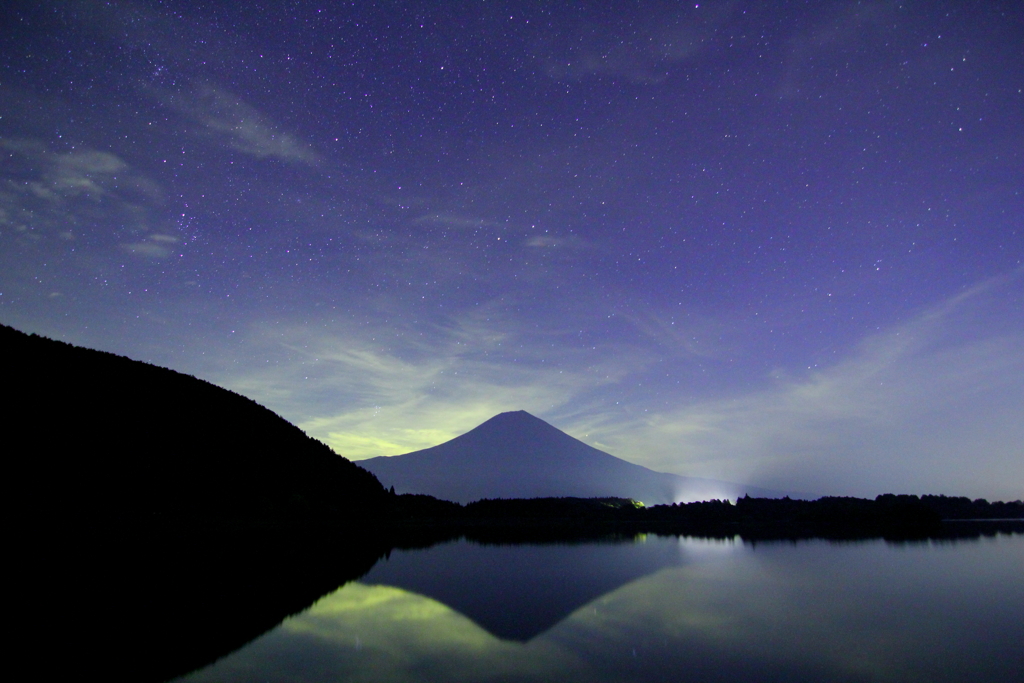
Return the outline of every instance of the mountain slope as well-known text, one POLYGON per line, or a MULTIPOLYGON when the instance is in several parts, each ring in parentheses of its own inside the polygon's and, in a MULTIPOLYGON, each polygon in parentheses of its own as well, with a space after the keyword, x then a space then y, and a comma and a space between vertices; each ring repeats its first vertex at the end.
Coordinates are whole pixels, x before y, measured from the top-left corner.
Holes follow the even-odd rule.
POLYGON ((108 353, 81 348, 0 326, 0 349, 8 408, 1 415, 10 506, 27 525, 176 527, 194 525, 231 528, 292 525, 318 521, 338 522, 356 518, 389 499, 376 478, 254 401, 194 377, 108 353))
POLYGON ((737 497, 742 495, 775 496, 775 492, 732 484, 657 472, 625 461, 585 444, 523 410, 499 414, 470 431, 443 444, 400 456, 380 457, 359 461, 360 465, 376 475, 385 486, 394 486, 398 493, 423 493, 463 503, 484 498, 521 498, 567 496, 584 497, 631 497, 649 504, 668 503, 685 498, 737 497))

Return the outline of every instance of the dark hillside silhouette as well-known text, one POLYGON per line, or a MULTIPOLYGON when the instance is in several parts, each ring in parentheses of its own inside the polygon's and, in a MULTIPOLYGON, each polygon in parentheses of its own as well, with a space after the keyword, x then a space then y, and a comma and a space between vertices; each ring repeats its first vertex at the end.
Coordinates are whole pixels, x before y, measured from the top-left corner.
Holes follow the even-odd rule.
POLYGON ((228 529, 353 521, 391 498, 372 475, 254 401, 194 377, 108 353, 81 348, 0 326, 0 348, 7 408, 3 418, 9 503, 14 515, 30 525, 51 524, 60 527, 136 527, 145 532, 156 528, 195 525, 228 529))
POLYGON ((256 402, 196 378, 108 353, 81 348, 0 326, 0 352, 3 360, 5 497, 16 595, 13 607, 22 632, 32 639, 61 623, 48 672, 58 677, 65 662, 70 674, 99 670, 110 680, 159 681, 183 674, 233 650, 369 568, 388 548, 370 525, 387 516, 394 498, 369 474, 256 402))
POLYGON ((698 497, 737 497, 746 494, 764 497, 779 497, 784 494, 759 488, 658 472, 633 464, 590 446, 524 411, 500 413, 470 431, 443 444, 404 455, 365 459, 358 463, 375 474, 385 486, 393 486, 398 493, 424 494, 463 503, 486 498, 589 497, 630 497, 648 504, 671 503, 686 495, 698 497))

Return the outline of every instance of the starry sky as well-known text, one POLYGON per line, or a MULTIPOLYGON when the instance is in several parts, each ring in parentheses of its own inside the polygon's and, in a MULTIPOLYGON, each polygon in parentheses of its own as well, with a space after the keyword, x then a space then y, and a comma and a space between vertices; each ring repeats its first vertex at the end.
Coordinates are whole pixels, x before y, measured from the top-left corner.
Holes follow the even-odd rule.
POLYGON ((5 2, 0 14, 0 323, 158 364, 215 382, 261 402, 351 459, 404 453, 448 440, 501 411, 524 409, 604 451, 657 470, 827 495, 933 492, 1005 500, 1024 496, 1024 11, 1017 2, 304 2, 5 2))

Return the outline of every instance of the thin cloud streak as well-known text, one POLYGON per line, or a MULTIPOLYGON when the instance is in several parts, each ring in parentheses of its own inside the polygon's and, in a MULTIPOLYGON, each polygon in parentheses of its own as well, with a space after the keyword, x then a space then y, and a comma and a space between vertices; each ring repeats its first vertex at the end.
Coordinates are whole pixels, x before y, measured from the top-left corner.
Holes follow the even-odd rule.
POLYGON ((147 258, 164 258, 174 253, 170 244, 182 241, 172 233, 176 229, 166 215, 164 193, 159 185, 137 171, 117 155, 83 146, 66 151, 56 151, 39 140, 28 138, 0 139, 0 151, 6 153, 8 165, 6 177, 0 179, 0 228, 8 228, 22 241, 56 240, 65 242, 84 241, 88 246, 78 246, 79 253, 98 246, 108 255, 113 255, 115 242, 119 252, 147 258))
POLYGON ((561 81, 579 80, 591 76, 626 79, 637 84, 655 84, 664 81, 674 65, 692 58, 707 47, 713 38, 716 30, 733 12, 735 2, 699 3, 693 6, 669 5, 663 10, 648 8, 643 19, 624 27, 609 21, 613 17, 584 21, 562 37, 546 36, 537 42, 535 52, 549 78, 561 81))
POLYGON ((281 131, 260 112, 227 90, 208 83, 201 83, 191 90, 181 93, 154 91, 161 102, 178 112, 202 125, 210 132, 225 141, 229 147, 257 158, 275 158, 289 162, 315 166, 321 163, 321 158, 308 144, 304 143, 291 133, 281 131))
POLYGON ((269 334, 288 358, 265 370, 223 379, 220 383, 267 404, 350 459, 397 454, 432 446, 460 435, 501 411, 524 409, 540 414, 570 402, 582 389, 620 380, 627 371, 626 364, 599 363, 577 368, 553 358, 541 359, 514 344, 516 334, 468 318, 437 341, 418 341, 413 334, 405 340, 389 339, 390 349, 351 330, 337 330, 313 334, 300 328, 269 334), (325 405, 335 409, 325 414, 325 405), (285 387, 301 387, 301 392, 285 387))
POLYGON ((891 490, 912 491, 948 490, 951 482, 963 482, 962 492, 984 492, 987 480, 1002 481, 1002 496, 1018 497, 1024 483, 1019 466, 1024 440, 1024 425, 1003 406, 1024 404, 1024 336, 1015 331, 974 339, 963 331, 973 329, 978 316, 997 315, 1002 299, 1021 283, 1020 273, 1007 278, 994 278, 925 312, 904 325, 866 339, 852 358, 802 379, 781 379, 770 389, 668 411, 645 420, 589 427, 615 452, 658 470, 829 494, 872 495, 891 490), (979 448, 985 448, 984 458, 975 459, 979 448))

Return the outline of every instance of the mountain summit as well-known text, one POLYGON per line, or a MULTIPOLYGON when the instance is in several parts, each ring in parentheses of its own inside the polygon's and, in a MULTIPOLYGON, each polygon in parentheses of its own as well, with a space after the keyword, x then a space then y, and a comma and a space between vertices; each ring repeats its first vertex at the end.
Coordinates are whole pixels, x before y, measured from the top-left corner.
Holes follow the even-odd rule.
POLYGON ((379 457, 362 460, 358 464, 376 475, 385 486, 394 486, 397 493, 420 493, 464 503, 485 498, 582 497, 630 497, 648 504, 670 503, 681 499, 732 498, 745 494, 771 497, 779 494, 752 487, 662 473, 625 461, 588 445, 525 411, 500 413, 466 433, 440 445, 399 456, 379 457))

